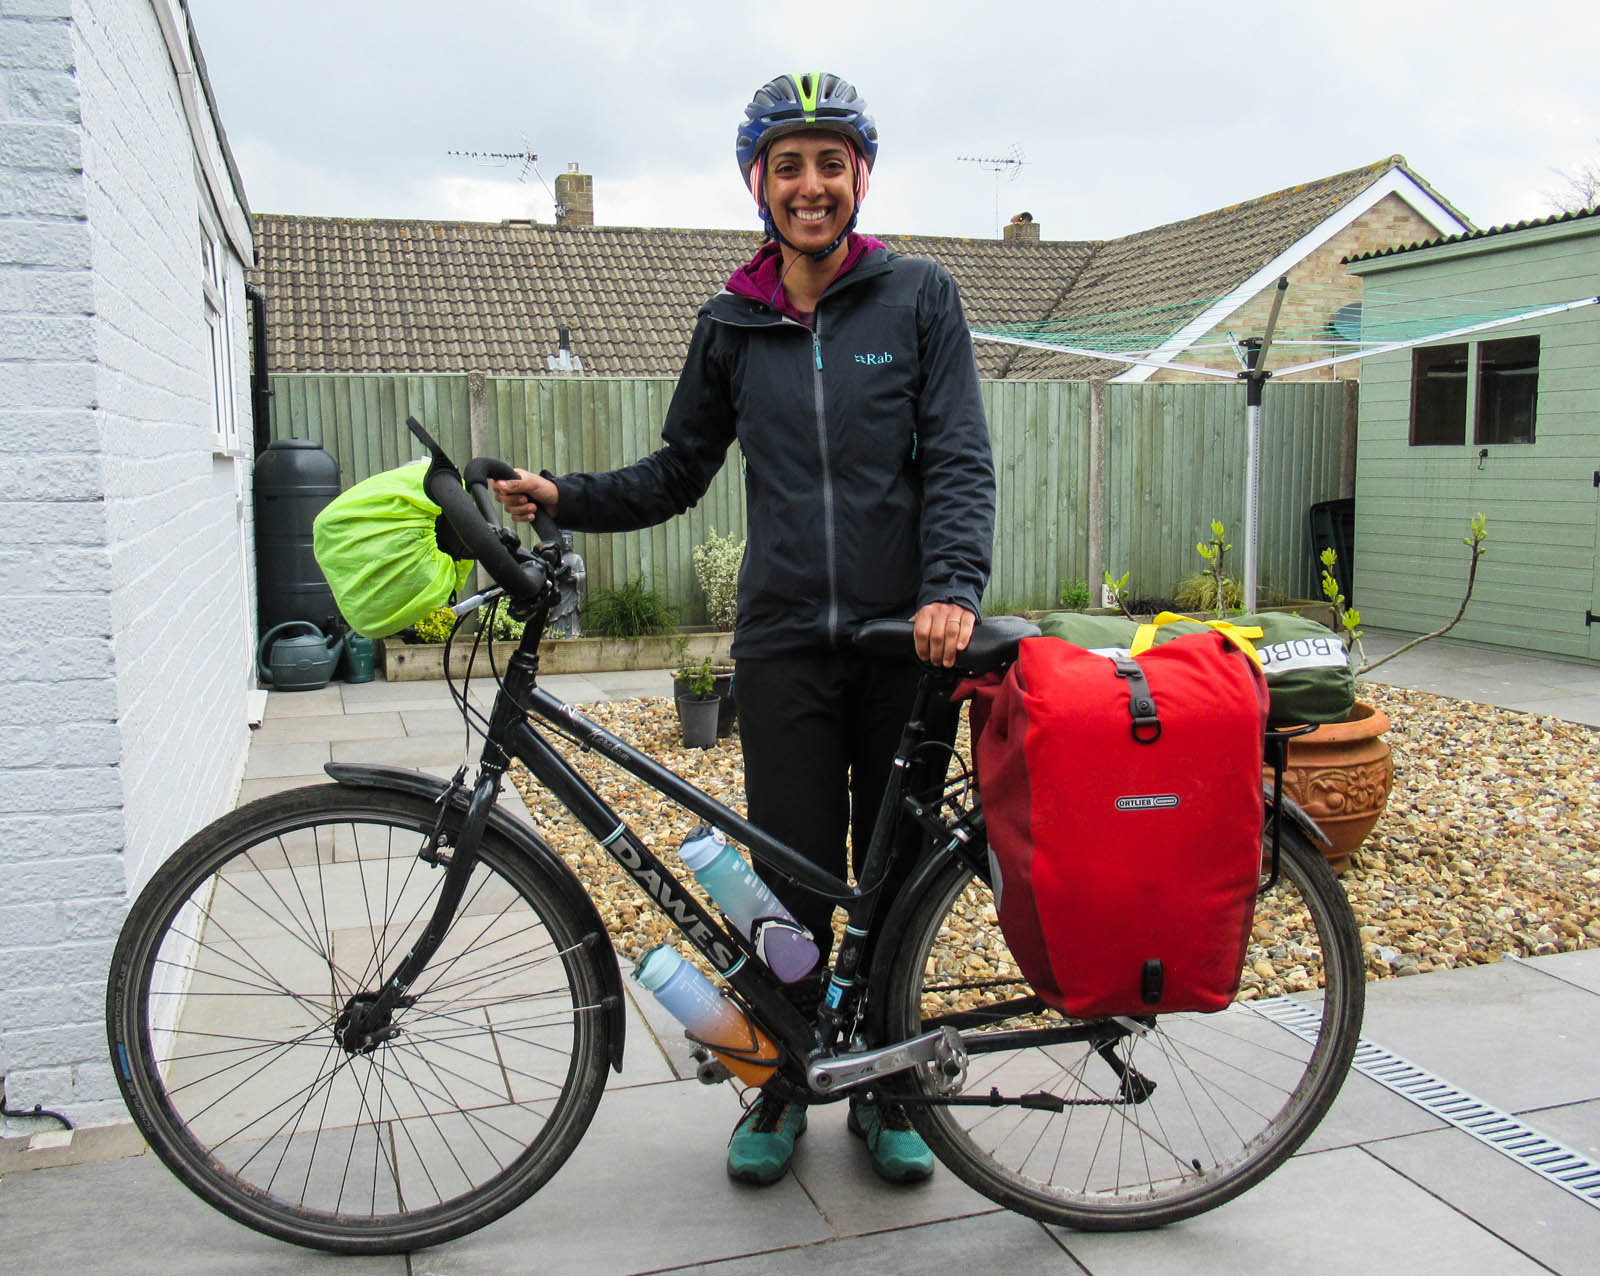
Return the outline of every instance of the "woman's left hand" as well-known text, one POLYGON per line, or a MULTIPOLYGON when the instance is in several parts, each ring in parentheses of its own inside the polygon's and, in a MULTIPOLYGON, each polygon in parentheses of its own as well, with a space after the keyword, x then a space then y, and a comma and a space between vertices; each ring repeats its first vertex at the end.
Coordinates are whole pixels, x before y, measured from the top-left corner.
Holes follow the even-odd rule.
POLYGON ((919 659, 943 667, 952 667, 959 652, 967 646, 977 619, 972 612, 956 603, 941 602, 924 605, 913 618, 916 651, 919 659))

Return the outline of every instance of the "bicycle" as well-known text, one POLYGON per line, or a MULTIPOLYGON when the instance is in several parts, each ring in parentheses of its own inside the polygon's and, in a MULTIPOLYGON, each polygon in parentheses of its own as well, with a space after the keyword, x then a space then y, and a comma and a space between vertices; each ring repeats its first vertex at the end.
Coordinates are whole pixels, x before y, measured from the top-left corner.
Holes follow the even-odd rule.
MULTIPOLYGON (((201 829, 157 871, 132 908, 115 951, 106 1000, 114 1070, 132 1116, 156 1153, 188 1187, 231 1218, 283 1240, 342 1253, 395 1253, 452 1240, 508 1212, 549 1180, 578 1144, 601 1097, 607 1066, 621 1070, 625 996, 616 955, 595 906, 571 870, 533 830, 494 808, 506 768, 515 757, 579 820, 726 983, 725 992, 778 1047, 777 1084, 815 1104, 874 1089, 903 1103, 940 1162, 988 1198, 1038 1220, 1100 1231, 1159 1226, 1215 1207, 1267 1176, 1301 1144, 1334 1100, 1358 1042, 1364 990, 1360 943, 1346 897, 1316 848, 1316 825, 1269 787, 1258 924, 1283 942, 1246 959, 1291 961, 1311 991, 1209 1013, 1075 1022, 1048 1010, 1028 988, 1004 946, 990 894, 981 805, 964 767, 930 791, 908 791, 906 764, 926 749, 925 709, 961 676, 1003 668, 1035 627, 1011 618, 981 622, 956 671, 925 668, 857 885, 832 877, 537 685, 539 639, 562 571, 560 532, 542 517, 531 550, 495 518, 485 479, 509 473, 500 462, 473 461, 463 477, 413 421, 433 455, 426 488, 497 587, 457 606, 462 614, 503 594, 528 621, 489 711, 475 782, 367 765, 328 764, 332 782, 261 798, 201 829), (549 735, 596 752, 744 845, 762 868, 828 894, 847 910, 847 924, 814 1019, 795 1009, 750 942, 706 907, 561 755, 549 735), (925 852, 892 900, 877 897, 907 821, 924 835, 925 852)), ((909 621, 873 621, 856 640, 886 658, 915 659, 909 621)), ((728 1073, 701 1051, 703 1081, 728 1073)))

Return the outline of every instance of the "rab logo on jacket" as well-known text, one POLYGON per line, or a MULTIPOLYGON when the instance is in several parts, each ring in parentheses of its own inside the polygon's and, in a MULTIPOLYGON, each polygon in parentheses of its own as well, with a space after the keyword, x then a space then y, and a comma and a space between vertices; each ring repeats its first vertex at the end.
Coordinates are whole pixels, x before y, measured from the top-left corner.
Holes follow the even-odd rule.
POLYGON ((857 364, 872 366, 886 365, 893 362, 893 354, 886 351, 881 353, 858 353, 853 356, 854 360, 857 364))

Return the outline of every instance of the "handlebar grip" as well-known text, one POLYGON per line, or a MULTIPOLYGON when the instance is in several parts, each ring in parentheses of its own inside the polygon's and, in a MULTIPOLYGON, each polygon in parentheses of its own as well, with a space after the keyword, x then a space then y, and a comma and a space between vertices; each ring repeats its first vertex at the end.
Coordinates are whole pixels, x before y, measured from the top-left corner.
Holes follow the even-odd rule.
MULTIPOLYGON (((501 540, 492 511, 486 516, 473 495, 469 496, 455 471, 431 467, 423 482, 426 495, 439 507, 462 542, 498 585, 514 598, 533 600, 543 592, 547 578, 543 565, 537 561, 520 562, 501 540)), ((480 480, 478 490, 484 490, 480 480)))
MULTIPOLYGON (((495 523, 499 521, 486 487, 488 479, 515 479, 519 477, 518 471, 504 461, 487 457, 476 457, 463 468, 463 481, 488 520, 495 523)), ((541 543, 549 543, 561 548, 564 544, 561 531, 555 520, 541 507, 536 507, 533 528, 541 543)))

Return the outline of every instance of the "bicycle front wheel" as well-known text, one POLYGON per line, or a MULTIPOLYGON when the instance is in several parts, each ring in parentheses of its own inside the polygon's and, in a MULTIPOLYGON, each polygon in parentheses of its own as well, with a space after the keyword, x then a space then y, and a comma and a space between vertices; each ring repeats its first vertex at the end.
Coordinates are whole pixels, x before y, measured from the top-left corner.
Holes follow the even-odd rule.
POLYGON ((1087 1025, 1039 1007, 1004 941, 988 884, 953 862, 912 913, 883 989, 886 1039, 901 1039, 951 1022, 960 1028, 970 1057, 962 1095, 1044 1096, 1044 1105, 960 1106, 915 1101, 942 1093, 933 1067, 895 1079, 909 1090, 908 1111, 931 1148, 952 1171, 984 1195, 1029 1217, 1088 1230, 1127 1230, 1164 1225, 1218 1206, 1263 1179, 1298 1147, 1333 1103, 1357 1046, 1365 1000, 1358 930, 1344 892, 1322 858, 1303 837, 1285 828, 1280 880, 1259 899, 1240 997, 1224 1011, 1087 1025))
POLYGON ((582 1137, 603 1089, 609 1049, 602 976, 581 924, 546 873, 490 829, 446 939, 393 1013, 388 1039, 355 1047, 342 1042, 338 1021, 352 1005, 375 993, 417 940, 434 909, 446 869, 419 856, 440 808, 418 796, 333 785, 293 791, 255 801, 199 832, 157 872, 132 909, 115 953, 108 993, 108 1027, 117 1075, 130 1111, 152 1147, 185 1184, 226 1215, 274 1237, 340 1253, 396 1253, 444 1241, 484 1225, 524 1200, 554 1173, 582 1137))

